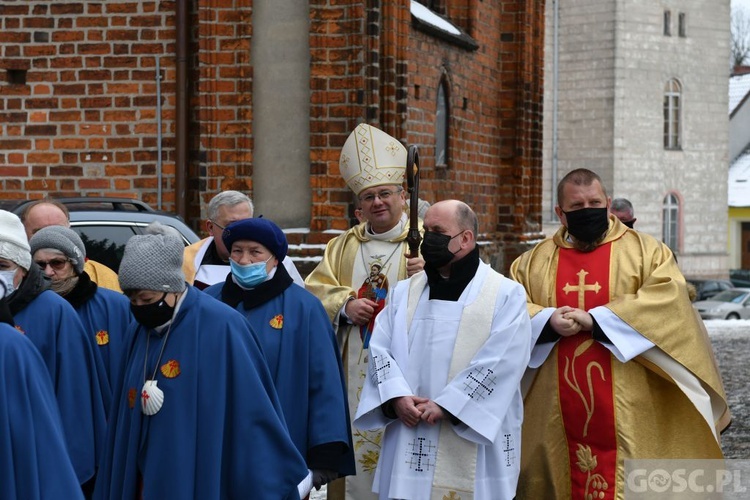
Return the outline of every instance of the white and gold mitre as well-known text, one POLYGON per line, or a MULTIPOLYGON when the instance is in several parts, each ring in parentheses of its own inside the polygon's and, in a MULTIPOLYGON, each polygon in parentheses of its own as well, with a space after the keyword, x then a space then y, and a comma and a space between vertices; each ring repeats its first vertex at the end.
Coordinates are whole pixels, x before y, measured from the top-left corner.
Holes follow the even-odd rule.
POLYGON ((379 185, 401 185, 404 180, 407 156, 407 150, 399 141, 382 131, 367 124, 359 124, 346 140, 341 152, 339 166, 341 174, 348 186, 355 194, 359 194, 362 190, 379 185))

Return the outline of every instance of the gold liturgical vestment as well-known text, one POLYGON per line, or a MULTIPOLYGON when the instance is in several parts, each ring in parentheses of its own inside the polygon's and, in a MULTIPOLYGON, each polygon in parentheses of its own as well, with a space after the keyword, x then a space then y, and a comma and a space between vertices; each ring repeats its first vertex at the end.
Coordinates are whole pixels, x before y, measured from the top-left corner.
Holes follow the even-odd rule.
MULTIPOLYGON (((366 231, 366 222, 352 228, 330 241, 326 248, 323 259, 305 280, 305 288, 321 300, 336 330, 338 343, 341 350, 350 408, 350 415, 355 416, 367 370, 368 355, 363 345, 359 326, 348 324, 344 318, 339 318, 339 311, 349 299, 357 296, 357 291, 362 283, 353 283, 354 267, 361 252, 360 247, 371 240, 366 231)), ((353 429, 352 435, 355 452, 357 475, 346 477, 346 497, 344 491, 344 479, 328 484, 328 500, 336 500, 347 498, 377 498, 371 491, 375 470, 379 456, 382 431, 365 431, 353 429)), ((406 260, 403 256, 407 251, 406 239, 408 231, 408 222, 404 222, 402 231, 389 241, 400 248, 394 248, 392 261, 397 267, 397 280, 406 279, 406 260)), ((395 279, 391 285, 395 286, 395 279)))
MULTIPOLYGON (((730 423, 724 390, 707 333, 689 300, 684 279, 669 248, 650 236, 629 229, 611 215, 608 232, 601 245, 608 248, 606 258, 609 281, 599 288, 588 272, 601 276, 602 270, 586 269, 589 265, 585 257, 574 261, 581 266, 578 283, 557 279, 561 250, 581 255, 569 242, 565 228, 521 256, 511 265, 511 277, 526 287, 528 310, 532 318, 546 308, 559 308, 558 298, 574 288, 579 293, 601 291, 609 295, 596 301, 655 346, 630 361, 622 362, 610 353, 605 368, 592 370, 594 380, 606 379, 612 408, 608 415, 611 420, 613 449, 599 457, 586 446, 574 448, 566 429, 571 420, 561 395, 586 383, 585 377, 576 380, 567 376, 569 361, 582 353, 591 342, 580 337, 574 355, 559 357, 562 341, 558 342, 538 369, 526 371, 521 467, 518 491, 518 499, 564 498, 582 498, 593 491, 577 489, 576 474, 594 475, 610 461, 614 468, 611 472, 612 482, 599 481, 596 499, 624 498, 624 459, 698 458, 722 458, 718 435, 730 423), (710 406, 682 390, 670 373, 677 373, 691 380, 709 396, 710 406)), ((594 435, 601 426, 594 410, 589 425, 594 435)), ((590 394, 584 386, 581 394, 590 394)))

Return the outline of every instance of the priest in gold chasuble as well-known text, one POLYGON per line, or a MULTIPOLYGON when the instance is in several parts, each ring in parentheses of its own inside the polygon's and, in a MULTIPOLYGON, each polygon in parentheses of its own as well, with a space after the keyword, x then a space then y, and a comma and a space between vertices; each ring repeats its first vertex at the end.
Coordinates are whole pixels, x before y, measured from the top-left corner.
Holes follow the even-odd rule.
POLYGON ((608 212, 609 200, 597 174, 580 168, 569 173, 559 184, 557 213, 563 225, 558 232, 518 258, 511 266, 511 277, 525 286, 535 343, 523 385, 525 410, 518 498, 622 499, 624 494, 623 460, 669 458, 677 459, 722 458, 719 433, 728 425, 729 415, 724 390, 706 331, 689 301, 685 281, 668 246, 650 236, 628 228, 608 212))

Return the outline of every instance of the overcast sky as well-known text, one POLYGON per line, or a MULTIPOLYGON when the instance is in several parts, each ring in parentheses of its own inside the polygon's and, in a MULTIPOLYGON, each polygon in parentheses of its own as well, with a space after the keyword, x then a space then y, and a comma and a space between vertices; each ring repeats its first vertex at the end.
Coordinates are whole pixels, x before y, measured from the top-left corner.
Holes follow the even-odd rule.
POLYGON ((731 0, 731 4, 732 8, 739 7, 749 12, 750 12, 750 0, 731 0))

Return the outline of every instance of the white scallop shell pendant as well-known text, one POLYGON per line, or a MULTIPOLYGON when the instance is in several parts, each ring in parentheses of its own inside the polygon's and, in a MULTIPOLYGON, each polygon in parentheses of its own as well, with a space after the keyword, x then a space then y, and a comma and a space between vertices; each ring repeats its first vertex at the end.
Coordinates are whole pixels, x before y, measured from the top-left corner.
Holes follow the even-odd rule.
POLYGON ((157 380, 147 380, 143 386, 141 395, 142 411, 145 415, 151 416, 156 414, 162 407, 164 399, 163 391, 157 387, 157 380))

